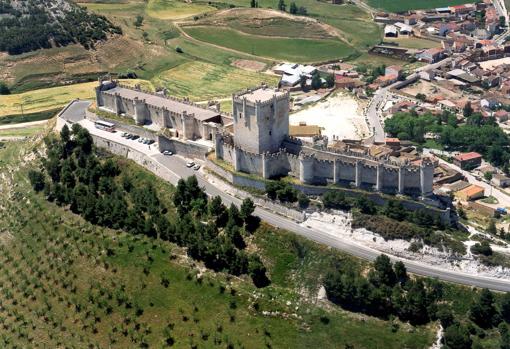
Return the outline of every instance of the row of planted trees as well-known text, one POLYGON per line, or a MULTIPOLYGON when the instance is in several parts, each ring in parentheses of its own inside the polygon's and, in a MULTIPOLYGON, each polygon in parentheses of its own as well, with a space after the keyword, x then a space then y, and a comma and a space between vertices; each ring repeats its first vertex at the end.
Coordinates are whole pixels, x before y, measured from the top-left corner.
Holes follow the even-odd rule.
POLYGON ((46 138, 47 156, 40 171, 30 171, 29 177, 35 191, 42 191, 48 199, 62 206, 69 206, 72 211, 83 216, 87 220, 97 225, 170 241, 187 248, 190 256, 205 263, 207 267, 217 271, 223 271, 236 275, 250 274, 256 286, 260 288, 269 284, 264 265, 258 256, 248 254, 245 250, 246 244, 245 239, 258 225, 258 220, 253 216, 254 204, 250 199, 245 200, 239 209, 234 205, 225 208, 219 197, 209 199, 194 177, 179 181, 172 201, 163 198, 149 181, 136 181, 123 171, 114 159, 101 159, 94 150, 92 139, 88 131, 75 124, 70 131, 66 126, 61 130, 60 138, 50 137, 46 138))

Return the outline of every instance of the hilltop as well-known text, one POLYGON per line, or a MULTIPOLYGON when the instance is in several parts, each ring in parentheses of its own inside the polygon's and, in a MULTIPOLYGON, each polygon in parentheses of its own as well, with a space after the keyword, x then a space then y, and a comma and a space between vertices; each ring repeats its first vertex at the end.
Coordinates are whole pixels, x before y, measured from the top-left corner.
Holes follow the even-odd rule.
POLYGON ((45 48, 59 47, 77 43, 88 49, 93 47, 96 42, 106 40, 109 35, 122 33, 121 29, 113 24, 103 16, 90 13, 86 10, 66 0, 30 0, 26 1, 14 0, 0 0, 0 27, 2 31, 0 38, 0 51, 4 51, 14 55, 45 48))

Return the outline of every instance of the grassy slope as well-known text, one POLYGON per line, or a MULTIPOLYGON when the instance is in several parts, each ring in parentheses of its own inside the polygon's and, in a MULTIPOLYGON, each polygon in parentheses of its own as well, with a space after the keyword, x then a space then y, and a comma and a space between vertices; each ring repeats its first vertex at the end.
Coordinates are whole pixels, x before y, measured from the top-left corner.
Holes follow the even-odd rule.
MULTIPOLYGON (((81 5, 108 17, 117 25, 121 26, 125 34, 123 38, 116 38, 98 46, 96 51, 87 51, 77 45, 33 52, 18 56, 0 56, 0 73, 12 87, 15 94, 36 89, 59 85, 70 80, 81 82, 90 81, 107 72, 121 72, 134 71, 140 78, 158 83, 165 83, 168 88, 175 90, 176 84, 184 89, 177 94, 183 95, 184 91, 193 91, 191 97, 195 99, 218 98, 257 82, 274 79, 261 73, 247 73, 231 66, 232 62, 239 59, 255 59, 251 56, 212 47, 181 37, 171 21, 161 19, 176 14, 184 8, 197 6, 209 10, 209 6, 200 3, 190 5, 183 2, 160 0, 131 0, 113 1, 87 1, 81 5), (194 64, 202 65, 206 63, 215 65, 207 65, 207 71, 199 73, 206 80, 197 80, 187 75, 194 64), (134 18, 139 15, 145 16, 142 28, 134 28, 134 18), (177 45, 185 51, 182 55, 175 52, 177 45), (173 82, 165 77, 177 77, 181 80, 173 82), (203 86, 207 81, 212 86, 209 90, 203 86), (143 32, 148 33, 148 41, 143 40, 143 32)), ((257 51, 278 59, 306 61, 348 56, 358 52, 337 40, 320 41, 285 39, 251 37, 253 41, 236 43, 250 54, 255 43, 257 51), (288 55, 281 49, 275 54, 275 47, 289 49, 288 55)), ((370 22, 366 13, 351 5, 340 6, 309 0, 304 0, 297 3, 307 7, 311 15, 335 26, 343 32, 346 40, 355 46, 363 47, 372 43, 374 38, 379 41, 380 34, 376 25, 370 22)), ((21 113, 19 103, 23 102, 26 113, 50 110, 63 105, 70 99, 90 97, 93 92, 80 90, 87 85, 67 86, 59 97, 44 89, 28 94, 9 97, 8 102, 0 101, 0 116, 21 113)), ((268 35, 276 34, 275 30, 285 29, 291 36, 300 32, 294 24, 277 20, 271 25, 259 30, 268 35)), ((276 1, 263 0, 260 4, 265 7, 269 6, 276 7, 276 1)), ((247 1, 233 0, 232 4, 247 7, 247 1)), ((253 25, 244 29, 255 33, 258 29, 253 25)), ((246 38, 236 33, 235 38, 242 41, 246 38)), ((258 58, 265 63, 272 63, 262 58, 258 58)), ((313 31, 314 36, 321 33, 313 31)))
POLYGON ((428 9, 432 8, 450 6, 464 4, 466 3, 466 0, 366 0, 372 7, 379 8, 389 12, 400 12, 409 10, 422 9, 428 9))
POLYGON ((149 0, 147 8, 147 14, 152 17, 160 19, 169 20, 173 20, 180 19, 196 15, 203 13, 210 12, 215 10, 215 8, 210 6, 192 3, 187 3, 183 1, 167 0, 149 0))
MULTIPOLYGON (((353 45, 354 50, 359 50, 364 51, 370 46, 380 42, 382 34, 381 29, 377 24, 373 22, 368 14, 357 6, 349 4, 340 5, 336 5, 326 2, 311 0, 295 0, 296 6, 303 6, 307 8, 309 16, 315 18, 324 23, 329 24, 341 31, 345 41, 353 45)), ((259 8, 268 8, 277 9, 278 0, 259 0, 259 8)), ((231 0, 228 2, 240 7, 248 7, 250 3, 244 0, 231 0)), ((212 2, 217 2, 222 3, 224 0, 212 0, 212 2)), ((288 7, 291 2, 286 2, 288 7)))
MULTIPOLYGON (((50 110, 62 107, 74 99, 92 99, 95 95, 94 88, 97 84, 97 82, 86 83, 42 89, 16 94, 7 95, 0 98, 0 117, 20 113, 21 105, 25 113, 33 113, 50 110)), ((142 83, 145 87, 153 87, 150 84, 141 80, 123 80, 123 83, 130 84, 142 83)))
POLYGON ((163 72, 154 79, 155 84, 160 85, 168 86, 169 94, 177 96, 188 97, 195 100, 212 99, 218 97, 228 97, 234 90, 239 90, 258 85, 264 82, 272 86, 276 86, 278 81, 277 77, 247 71, 228 66, 216 65, 204 62, 189 62, 167 71, 163 72))
POLYGON ((269 57, 280 60, 289 60, 299 62, 310 62, 327 60, 349 56, 352 52, 351 48, 339 41, 329 40, 318 40, 287 38, 278 38, 249 35, 230 29, 225 28, 207 27, 189 27, 185 28, 186 33, 199 40, 251 54, 264 57, 269 57))
POLYGON ((42 125, 33 125, 35 126, 31 126, 20 128, 4 129, 0 129, 0 137, 30 137, 39 134, 43 131, 45 127, 42 125))
MULTIPOLYGON (((0 212, 1 249, 0 262, 3 302, 0 311, 0 325, 5 330, 0 343, 5 346, 57 347, 61 345, 83 347, 91 344, 101 347, 123 348, 137 346, 143 341, 153 347, 162 347, 169 335, 176 341, 175 347, 189 347, 192 343, 204 347, 225 347, 231 343, 234 347, 257 348, 270 345, 274 348, 337 348, 349 343, 358 348, 427 348, 435 336, 431 328, 413 328, 403 324, 394 334, 390 323, 341 311, 334 307, 323 308, 315 305, 313 299, 301 296, 300 292, 315 293, 319 274, 323 274, 332 258, 342 258, 346 264, 360 262, 289 234, 261 228, 253 239, 270 270, 273 286, 256 291, 249 281, 206 272, 200 282, 196 281, 197 267, 183 255, 183 251, 174 245, 94 227, 67 211, 45 201, 41 196, 33 194, 26 179, 26 170, 7 172, 22 165, 28 154, 26 143, 13 143, 0 150, 0 171, 6 180, 1 183, 0 203, 5 209, 0 212), (261 311, 296 313, 299 317, 263 316, 261 311), (121 296, 134 305, 128 309, 116 301, 121 296), (168 289, 160 284, 162 274, 170 279, 168 289), (258 312, 253 307, 255 298, 260 307, 258 312), (321 322, 320 317, 329 318, 329 323, 321 322), (169 323, 174 324, 171 330, 165 329, 169 323), (136 314, 136 309, 143 309, 143 314, 136 314), (221 285, 227 289, 223 294, 220 289, 221 285), (237 290, 234 296, 229 289, 237 290), (82 308, 77 312, 76 304, 82 308)), ((149 180, 168 195, 174 189, 130 162, 122 161, 122 167, 139 180, 149 180)))

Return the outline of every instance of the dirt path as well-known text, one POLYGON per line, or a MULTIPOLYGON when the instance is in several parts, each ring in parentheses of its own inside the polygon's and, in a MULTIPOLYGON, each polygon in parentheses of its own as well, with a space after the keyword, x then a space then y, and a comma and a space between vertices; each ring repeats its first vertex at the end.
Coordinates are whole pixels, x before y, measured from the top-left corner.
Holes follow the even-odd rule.
MULTIPOLYGON (((287 18, 294 21, 299 21, 315 23, 330 35, 339 39, 343 43, 350 47, 354 50, 355 49, 348 41, 342 31, 328 24, 320 22, 317 19, 303 16, 292 15, 287 13, 270 9, 226 9, 224 10, 220 10, 214 13, 215 16, 223 16, 235 14, 235 12, 240 10, 244 11, 245 10, 256 11, 257 14, 269 17, 280 17, 287 18)), ((173 23, 181 34, 188 39, 193 41, 199 43, 241 55, 247 56, 260 59, 264 59, 273 62, 277 61, 275 58, 250 54, 230 48, 211 43, 197 39, 186 33, 182 28, 182 26, 194 22, 184 21, 174 21, 173 23)), ((276 38, 289 39, 289 37, 279 36, 270 36, 269 38, 276 38)), ((250 34, 246 34, 251 36, 257 36, 267 38, 269 36, 263 36, 250 34)), ((241 31, 235 30, 242 34, 245 34, 241 31)))
POLYGON ((263 59, 270 62, 275 62, 275 59, 270 57, 260 56, 247 53, 226 47, 199 40, 191 36, 184 31, 181 26, 184 22, 175 21, 174 24, 180 33, 182 35, 186 38, 196 43, 202 44, 222 50, 234 53, 242 56, 249 57, 257 59, 263 59))
POLYGON ((0 125, 0 130, 17 129, 22 128, 39 125, 44 125, 49 121, 47 120, 40 120, 42 121, 37 121, 21 123, 14 124, 0 125))

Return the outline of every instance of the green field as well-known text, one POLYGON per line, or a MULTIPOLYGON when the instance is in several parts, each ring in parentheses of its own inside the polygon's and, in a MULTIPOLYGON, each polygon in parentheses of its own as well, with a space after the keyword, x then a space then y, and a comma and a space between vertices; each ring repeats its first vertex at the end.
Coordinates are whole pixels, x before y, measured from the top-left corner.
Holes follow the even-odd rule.
POLYGON ((330 40, 319 40, 280 38, 265 37, 245 34, 231 29, 210 27, 187 27, 183 29, 193 37, 199 40, 254 55, 269 58, 280 60, 287 60, 299 62, 315 62, 348 57, 354 51, 350 47, 340 41, 330 40))
POLYGON ((459 5, 467 3, 466 0, 366 0, 367 3, 373 7, 384 10, 390 12, 402 12, 410 10, 423 9, 429 9, 433 8, 450 6, 459 5))
POLYGON ((169 20, 173 20, 180 19, 216 10, 215 8, 210 6, 192 3, 187 3, 183 1, 175 0, 149 0, 147 7, 147 14, 152 17, 160 19, 169 20))
POLYGON ((189 62, 172 69, 163 72, 152 80, 155 85, 167 87, 171 95, 183 97, 188 97, 194 100, 205 100, 230 96, 233 92, 251 87, 260 85, 263 82, 271 86, 276 86, 278 82, 278 77, 274 76, 251 72, 224 65, 215 65, 210 63, 200 62, 189 62))
MULTIPOLYGON (((297 5, 306 7, 311 17, 332 27, 323 27, 313 21, 304 21, 298 17, 282 17, 281 13, 259 9, 255 10, 248 9, 249 3, 243 0, 234 0, 230 3, 243 7, 232 11, 245 11, 241 17, 233 15, 220 26, 208 22, 221 16, 224 11, 208 15, 191 23, 206 23, 207 28, 186 28, 197 40, 190 39, 181 34, 175 24, 175 19, 193 13, 212 10, 214 4, 217 8, 226 8, 224 3, 187 3, 183 1, 153 0, 120 0, 82 2, 81 4, 91 10, 106 16, 123 29, 124 36, 114 38, 99 46, 93 51, 88 51, 78 45, 32 52, 18 56, 0 56, 0 73, 11 88, 13 95, 0 100, 0 116, 21 114, 21 104, 25 113, 42 112, 59 108, 73 98, 93 98, 92 90, 84 90, 83 82, 93 81, 107 73, 136 73, 139 78, 167 87, 175 94, 199 100, 222 97, 252 84, 273 79, 265 75, 232 67, 237 60, 255 60, 268 66, 277 61, 315 62, 350 57, 356 57, 368 47, 380 41, 380 29, 364 11, 353 5, 338 5, 312 0, 298 0, 297 5), (139 28, 134 27, 134 21, 137 16, 144 16, 143 25, 139 28), (67 85, 60 90, 48 91, 48 87, 56 86, 67 85), (207 68, 202 71, 189 69, 195 65, 207 68), (184 53, 176 53, 176 47, 180 47, 184 53), (208 41, 219 46, 213 46, 203 41, 208 41), (225 24, 232 29, 223 28, 225 24)), ((276 8, 277 0, 261 0, 259 6, 276 8)))
POLYGON ((400 47, 412 49, 426 49, 436 47, 440 47, 441 43, 430 40, 414 37, 407 38, 403 37, 393 39, 389 38, 385 38, 385 42, 397 43, 400 47))
MULTIPOLYGON (((0 98, 0 117, 18 114, 21 114, 21 108, 25 114, 35 113, 50 110, 54 110, 62 107, 74 99, 91 99, 95 97, 94 87, 97 85, 97 82, 86 83, 42 89, 16 94, 7 95, 0 98)), ((149 83, 141 80, 123 80, 123 82, 131 85, 139 83, 150 89, 153 86, 149 83)), ((24 119, 19 122, 24 122, 24 119)))
POLYGON ((20 128, 4 129, 0 129, 0 138, 5 137, 28 137, 40 134, 44 131, 45 127, 44 125, 33 125, 35 126, 31 126, 20 128))
MULTIPOLYGON (((366 265, 360 261, 284 232, 261 227, 250 240, 269 268, 272 286, 257 290, 248 278, 210 272, 188 258, 183 249, 173 244, 152 238, 136 236, 91 225, 65 208, 59 207, 32 191, 27 179, 27 169, 36 164, 27 164, 23 159, 41 146, 13 141, 0 149, 0 170, 3 180, 0 184, 0 229, 3 233, 0 240, 0 277, 2 300, 0 311, 0 346, 45 348, 68 347, 122 348, 147 347, 153 348, 168 347, 170 342, 177 348, 202 347, 263 348, 343 348, 348 344, 358 348, 429 348, 435 335, 434 325, 415 327, 396 321, 385 321, 344 311, 333 305, 317 305, 313 295, 320 281, 318 275, 325 272, 333 259, 355 266, 366 265), (277 311, 284 315, 264 316, 265 311, 277 311), (166 287, 162 282, 163 277, 169 281, 166 287)), ((129 161, 120 160, 121 170, 129 175, 135 185, 150 181, 166 201, 175 189, 129 161)))

